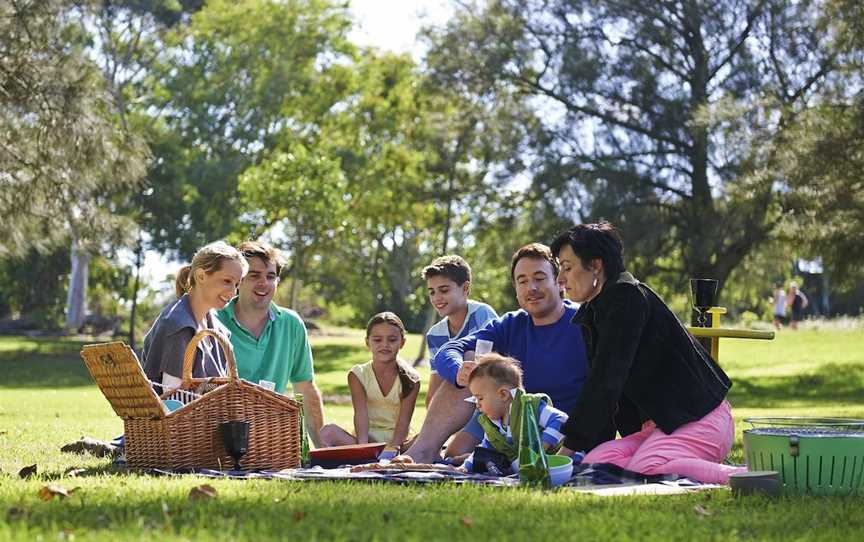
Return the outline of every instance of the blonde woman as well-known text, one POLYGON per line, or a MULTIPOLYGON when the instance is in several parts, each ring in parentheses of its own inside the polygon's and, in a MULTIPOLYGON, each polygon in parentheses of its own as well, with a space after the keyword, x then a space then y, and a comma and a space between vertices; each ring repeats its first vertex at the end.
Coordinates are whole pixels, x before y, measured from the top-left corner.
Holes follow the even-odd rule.
MULTIPOLYGON (((201 329, 217 330, 227 337, 231 334, 217 319, 215 311, 224 307, 236 294, 237 287, 248 269, 247 261, 239 251, 222 241, 217 241, 203 247, 196 252, 190 265, 183 266, 176 276, 175 287, 177 299, 164 308, 145 337, 142 352, 142 365, 149 380, 163 390, 178 388, 182 380, 182 366, 184 353, 193 336, 201 329)), ((217 342, 207 338, 199 343, 193 370, 193 377, 220 376, 225 372, 225 356, 217 342)))

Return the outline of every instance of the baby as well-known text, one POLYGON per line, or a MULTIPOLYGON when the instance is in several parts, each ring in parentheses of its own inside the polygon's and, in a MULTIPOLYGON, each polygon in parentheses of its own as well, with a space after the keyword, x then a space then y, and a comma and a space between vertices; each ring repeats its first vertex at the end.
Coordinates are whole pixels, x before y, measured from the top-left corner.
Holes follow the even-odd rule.
MULTIPOLYGON (((505 454, 511 463, 518 457, 518 452, 513 445, 513 439, 510 426, 511 408, 517 390, 522 390, 522 372, 517 362, 512 358, 493 353, 478 357, 477 366, 470 375, 468 385, 481 414, 478 419, 486 434, 479 446, 505 454)), ((559 428, 567 421, 567 414, 553 407, 547 396, 540 400, 536 417, 545 451, 557 448, 564 437, 559 428)), ((474 472, 474 454, 472 453, 463 464, 464 471, 474 472)))

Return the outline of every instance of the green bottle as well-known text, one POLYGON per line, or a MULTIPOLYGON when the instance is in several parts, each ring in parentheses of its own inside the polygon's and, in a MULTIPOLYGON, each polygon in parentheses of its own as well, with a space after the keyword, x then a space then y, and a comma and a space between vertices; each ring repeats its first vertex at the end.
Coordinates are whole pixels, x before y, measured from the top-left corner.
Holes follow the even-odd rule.
POLYGON ((303 404, 303 395, 300 393, 295 393, 295 399, 300 405, 300 449, 301 447, 300 457, 301 467, 308 468, 310 464, 308 437, 306 432, 305 423, 305 418, 303 404))

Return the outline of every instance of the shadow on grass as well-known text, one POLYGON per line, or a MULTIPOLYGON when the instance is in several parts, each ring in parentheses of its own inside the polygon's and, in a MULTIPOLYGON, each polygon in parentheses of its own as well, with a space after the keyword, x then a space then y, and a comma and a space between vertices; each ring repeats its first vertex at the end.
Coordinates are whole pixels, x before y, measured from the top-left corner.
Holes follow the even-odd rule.
POLYGON ((98 477, 107 475, 118 476, 124 476, 129 474, 128 469, 114 465, 111 461, 106 459, 106 463, 95 467, 77 468, 71 468, 64 471, 51 471, 39 474, 38 479, 47 481, 70 480, 70 471, 74 470, 74 478, 79 478, 98 477))
MULTIPOLYGON (((0 341, 6 342, 5 349, 0 348, 0 371, 4 375, 0 382, 0 388, 40 388, 45 387, 56 388, 90 386, 94 384, 80 357, 80 349, 88 342, 53 339, 0 338, 0 341)), ((368 360, 368 352, 364 345, 344 345, 334 344, 314 347, 313 352, 316 373, 339 372, 347 372, 355 364, 368 360)), ((348 393, 347 384, 343 389, 333 391, 337 393, 348 393)))
POLYGON ((337 371, 348 371, 353 365, 369 360, 369 354, 365 346, 361 344, 356 346, 351 345, 329 344, 330 345, 313 346, 313 357, 316 373, 323 373, 337 371))
POLYGON ((0 371, 4 375, 0 382, 0 388, 39 388, 46 387, 55 388, 88 386, 94 384, 92 379, 79 355, 82 346, 87 343, 78 341, 54 340, 27 340, 21 342, 21 349, 0 351, 0 371))
POLYGON ((797 403, 804 402, 813 407, 831 406, 840 403, 864 403, 864 365, 842 364, 827 364, 820 367, 815 371, 803 374, 778 377, 733 378, 733 386, 729 394, 729 399, 733 407, 764 408, 782 407, 785 403, 797 403))

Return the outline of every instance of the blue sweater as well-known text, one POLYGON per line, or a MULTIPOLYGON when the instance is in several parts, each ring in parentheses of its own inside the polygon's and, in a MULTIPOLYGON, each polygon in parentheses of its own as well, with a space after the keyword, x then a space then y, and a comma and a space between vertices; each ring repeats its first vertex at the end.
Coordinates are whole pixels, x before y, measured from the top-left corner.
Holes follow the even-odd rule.
POLYGON ((462 363, 464 352, 474 350, 477 339, 493 341, 493 351, 516 359, 522 364, 524 389, 530 393, 545 393, 551 398, 554 407, 566 413, 573 407, 587 376, 586 351, 580 330, 570 323, 578 308, 575 304, 565 300, 565 313, 556 323, 537 327, 528 313, 521 309, 492 320, 483 328, 466 337, 448 342, 439 350, 432 362, 432 366, 442 378, 455 385, 456 374, 462 363))

